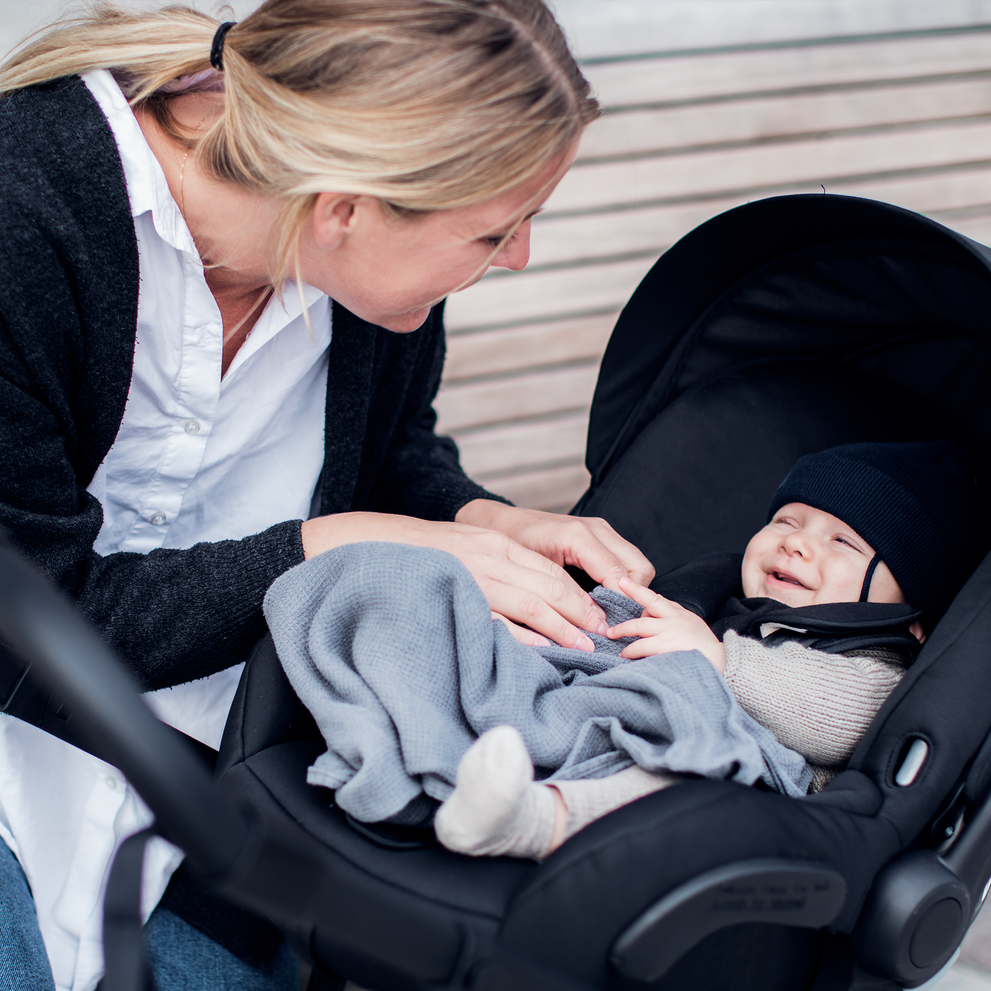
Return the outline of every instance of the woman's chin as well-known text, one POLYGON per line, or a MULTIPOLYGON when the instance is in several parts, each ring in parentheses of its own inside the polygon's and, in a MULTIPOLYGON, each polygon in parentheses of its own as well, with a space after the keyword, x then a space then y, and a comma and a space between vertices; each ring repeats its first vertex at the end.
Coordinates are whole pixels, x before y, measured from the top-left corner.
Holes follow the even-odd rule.
POLYGON ((368 321, 396 333, 407 333, 415 331, 421 327, 428 317, 431 310, 431 306, 427 306, 400 314, 387 315, 379 319, 372 319, 368 321))

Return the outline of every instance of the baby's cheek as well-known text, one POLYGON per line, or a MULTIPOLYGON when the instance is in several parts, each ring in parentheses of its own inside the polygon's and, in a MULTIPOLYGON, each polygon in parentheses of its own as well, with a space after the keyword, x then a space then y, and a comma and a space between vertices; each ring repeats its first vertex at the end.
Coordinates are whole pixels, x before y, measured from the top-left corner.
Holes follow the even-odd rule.
POLYGON ((741 581, 744 597, 755 597, 761 595, 760 575, 762 574, 756 565, 745 557, 741 571, 741 581))

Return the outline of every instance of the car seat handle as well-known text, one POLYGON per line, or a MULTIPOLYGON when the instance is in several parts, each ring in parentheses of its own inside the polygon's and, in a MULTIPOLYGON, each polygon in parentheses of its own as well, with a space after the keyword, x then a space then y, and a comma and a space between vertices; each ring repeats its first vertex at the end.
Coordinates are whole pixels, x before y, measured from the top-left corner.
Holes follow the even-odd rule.
POLYGON ((759 922, 798 927, 820 928, 832 922, 844 904, 847 888, 845 880, 835 869, 820 863, 767 858, 735 862, 706 872, 674 889, 641 914, 616 940, 611 955, 612 963, 623 976, 648 983, 661 979, 680 957, 704 938, 717 930, 742 923, 759 922))

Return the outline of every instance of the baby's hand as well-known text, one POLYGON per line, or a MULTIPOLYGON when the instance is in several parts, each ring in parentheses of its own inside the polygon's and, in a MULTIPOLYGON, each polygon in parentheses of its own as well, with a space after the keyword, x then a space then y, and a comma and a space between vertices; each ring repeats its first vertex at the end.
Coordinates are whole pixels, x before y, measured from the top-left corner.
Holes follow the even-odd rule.
POLYGON ((618 582, 622 592, 645 608, 641 617, 612 627, 607 634, 612 639, 635 636, 642 638, 624 648, 620 657, 638 659, 661 653, 697 649, 708 658, 719 672, 724 671, 726 660, 724 646, 713 633, 703 619, 684 607, 624 577, 618 582))

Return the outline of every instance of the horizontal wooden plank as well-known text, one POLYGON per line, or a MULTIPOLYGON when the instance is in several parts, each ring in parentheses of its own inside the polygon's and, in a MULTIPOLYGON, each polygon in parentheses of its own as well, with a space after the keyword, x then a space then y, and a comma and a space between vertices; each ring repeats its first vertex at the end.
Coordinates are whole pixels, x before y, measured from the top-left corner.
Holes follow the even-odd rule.
POLYGON ((604 164, 575 166, 564 178, 547 203, 547 212, 587 210, 621 204, 636 204, 677 197, 697 197, 732 190, 744 190, 788 183, 809 182, 831 184, 845 177, 915 168, 936 168, 991 159, 991 123, 983 120, 936 124, 904 130, 806 139, 785 145, 770 144, 604 164))
MULTIPOLYGON (((666 216, 662 212, 624 215, 629 217, 629 228, 646 244, 656 236, 659 241, 646 257, 616 262, 520 272, 485 279, 448 301, 448 318, 453 328, 464 330, 490 322, 508 324, 544 318, 548 320, 574 310, 619 311, 660 254, 679 237, 712 216, 747 201, 743 196, 699 203, 666 216), (671 225, 650 226, 657 219, 671 221, 671 225), (681 231, 673 229, 678 219, 684 221, 681 231)), ((947 175, 945 185, 932 176, 916 183, 888 181, 829 182, 828 191, 883 200, 925 213, 934 213, 939 221, 956 230, 959 226, 953 217, 941 218, 936 194, 953 188, 952 177, 947 175)), ((972 192, 991 199, 991 167, 967 177, 972 192)), ((590 238, 574 245, 576 251, 590 252, 602 247, 605 239, 590 238)), ((762 190, 761 197, 796 189, 785 188, 762 190)), ((970 232, 973 226, 962 232, 983 242, 986 238, 970 232)), ((814 193, 817 187, 810 183, 805 191, 814 193)), ((953 202, 955 197, 948 195, 947 202, 953 202)))
POLYGON ((583 464, 572 465, 508 476, 493 478, 486 481, 487 488, 523 507, 566 513, 575 503, 588 486, 590 477, 583 464))
POLYGON ((991 114, 991 73, 979 78, 951 79, 906 85, 811 93, 632 112, 608 114, 588 127, 580 145, 579 160, 591 157, 627 155, 720 143, 757 141, 794 135, 980 115, 991 114))
MULTIPOLYGON (((661 253, 692 229, 711 217, 746 202, 749 196, 735 196, 631 210, 558 217, 541 215, 534 220, 531 242, 531 269, 546 265, 559 265, 575 260, 639 252, 661 253)), ((940 211, 965 209, 991 201, 991 166, 932 174, 925 173, 881 180, 830 181, 829 191, 867 197, 893 203, 915 211, 936 216, 952 228, 953 223, 938 217, 940 211)), ((809 182, 806 191, 815 192, 819 187, 809 182)), ((772 189, 759 195, 773 195, 772 189)))
POLYGON ((591 266, 587 268, 515 273, 507 277, 486 278, 470 288, 449 298, 445 312, 448 325, 455 330, 564 317, 570 313, 611 313, 619 309, 652 265, 653 257, 591 266))
POLYGON ((516 377, 463 384, 443 385, 434 404, 438 415, 438 432, 456 434, 466 428, 503 421, 518 420, 572 410, 586 409, 590 405, 598 371, 598 362, 550 371, 539 371, 516 377))
POLYGON ((583 66, 586 75, 604 107, 709 99, 768 91, 943 75, 982 70, 991 67, 991 46, 988 31, 974 30, 955 33, 906 37, 869 41, 796 45, 732 52, 621 60, 583 66))
POLYGON ((584 455, 587 431, 588 410, 548 420, 488 428, 454 435, 460 449, 462 465, 470 475, 480 481, 488 477, 523 468, 558 466, 563 462, 581 461, 584 455))
POLYGON ((444 376, 445 382, 509 372, 532 366, 558 364, 583 360, 599 360, 619 313, 612 313, 604 316, 560 321, 465 334, 453 334, 449 337, 444 376))

